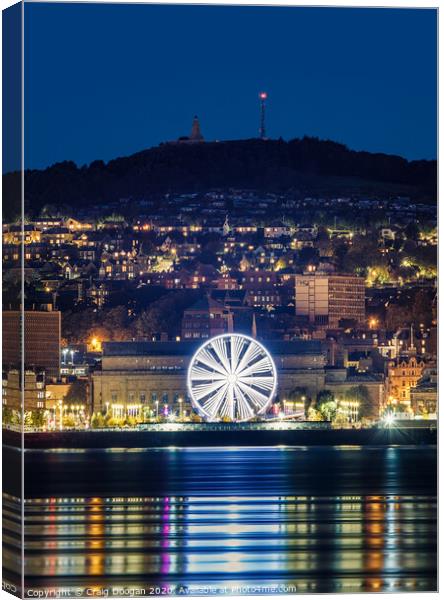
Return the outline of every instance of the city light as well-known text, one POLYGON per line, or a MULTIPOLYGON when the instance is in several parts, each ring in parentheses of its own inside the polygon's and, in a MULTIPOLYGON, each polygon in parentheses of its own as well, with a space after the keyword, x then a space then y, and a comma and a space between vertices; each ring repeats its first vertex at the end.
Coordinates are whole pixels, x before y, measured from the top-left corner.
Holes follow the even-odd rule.
POLYGON ((369 323, 370 328, 372 329, 376 329, 378 325, 378 320, 375 318, 370 318, 369 323))
POLYGON ((437 181, 435 98, 436 85, 437 11, 346 11, 333 8, 219 7, 216 12, 197 6, 101 6, 99 15, 89 3, 53 8, 37 4, 6 8, 4 82, 10 98, 2 118, 13 138, 17 116, 26 117, 26 136, 8 143, 13 151, 20 145, 27 169, 20 174, 20 156, 5 157, 2 237, 3 287, 3 368, 2 383, 4 539, 4 589, 24 598, 184 596, 270 596, 437 591, 437 455, 439 286, 437 280, 439 191, 437 181), (21 83, 19 63, 25 64, 25 86, 21 83))
POLYGON ((96 352, 100 352, 102 349, 102 343, 100 339, 96 337, 93 337, 91 340, 90 344, 91 348, 91 351, 96 352))
POLYGON ((395 417, 393 413, 387 413, 384 418, 384 422, 387 427, 391 427, 394 423, 395 421, 395 417))

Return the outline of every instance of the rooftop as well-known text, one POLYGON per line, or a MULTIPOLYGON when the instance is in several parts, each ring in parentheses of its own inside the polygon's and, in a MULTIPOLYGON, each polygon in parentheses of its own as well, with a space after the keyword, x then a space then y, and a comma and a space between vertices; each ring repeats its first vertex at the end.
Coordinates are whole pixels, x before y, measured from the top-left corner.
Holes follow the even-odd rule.
MULTIPOLYGON (((103 345, 103 356, 107 357, 116 356, 139 356, 143 355, 154 356, 175 356, 179 355, 186 356, 193 354, 203 342, 203 340, 187 341, 176 342, 172 341, 162 342, 105 342, 103 345)), ((297 340, 291 341, 269 340, 263 343, 272 355, 321 354, 321 342, 314 340, 297 340)))

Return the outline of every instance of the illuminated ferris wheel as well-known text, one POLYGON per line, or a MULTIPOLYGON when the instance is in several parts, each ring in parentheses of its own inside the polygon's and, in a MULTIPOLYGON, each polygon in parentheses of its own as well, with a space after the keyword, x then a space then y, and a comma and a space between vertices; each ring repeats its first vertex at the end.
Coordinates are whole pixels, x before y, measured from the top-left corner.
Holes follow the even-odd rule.
POLYGON ((188 371, 188 388, 192 403, 200 415, 212 422, 227 419, 233 421, 244 421, 265 413, 272 401, 276 387, 276 368, 268 351, 257 341, 247 336, 238 334, 225 334, 210 339, 200 347, 192 358, 188 371))

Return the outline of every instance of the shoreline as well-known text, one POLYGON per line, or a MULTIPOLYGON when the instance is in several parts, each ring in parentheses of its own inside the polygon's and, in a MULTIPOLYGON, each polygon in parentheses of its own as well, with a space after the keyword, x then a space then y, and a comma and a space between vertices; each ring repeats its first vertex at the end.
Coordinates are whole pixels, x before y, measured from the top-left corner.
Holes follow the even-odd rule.
MULTIPOLYGON (((166 448, 211 447, 296 446, 326 446, 349 445, 363 446, 422 445, 437 445, 437 428, 411 427, 396 427, 388 429, 288 429, 258 430, 232 429, 215 431, 202 429, 192 430, 154 431, 150 430, 108 431, 101 430, 48 432, 28 432, 24 434, 24 449, 40 449, 44 450, 66 448, 88 449, 93 448, 166 448)), ((3 444, 20 448, 22 436, 19 432, 3 429, 3 444)))

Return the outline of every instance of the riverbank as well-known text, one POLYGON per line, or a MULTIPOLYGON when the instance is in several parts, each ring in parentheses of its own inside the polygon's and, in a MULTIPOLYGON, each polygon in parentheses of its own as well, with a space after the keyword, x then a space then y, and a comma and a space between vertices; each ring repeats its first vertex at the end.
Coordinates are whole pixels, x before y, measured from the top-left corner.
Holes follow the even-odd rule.
MULTIPOLYGON (((103 430, 47 432, 28 432, 24 434, 25 448, 34 449, 69 448, 132 448, 177 447, 215 447, 280 446, 305 446, 372 445, 384 446, 395 445, 432 445, 437 443, 437 434, 436 427, 403 427, 358 429, 304 428, 262 428, 248 429, 244 427, 222 427, 216 428, 204 425, 197 428, 179 428, 161 429, 152 427, 141 430, 103 430)), ((22 438, 19 432, 3 429, 3 444, 20 447, 22 438)))

